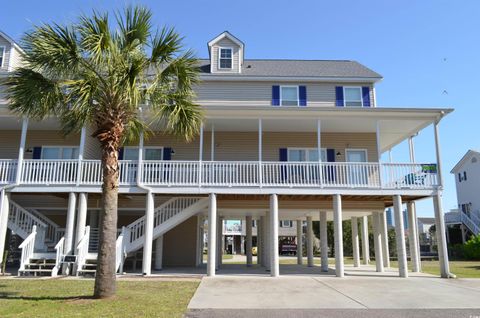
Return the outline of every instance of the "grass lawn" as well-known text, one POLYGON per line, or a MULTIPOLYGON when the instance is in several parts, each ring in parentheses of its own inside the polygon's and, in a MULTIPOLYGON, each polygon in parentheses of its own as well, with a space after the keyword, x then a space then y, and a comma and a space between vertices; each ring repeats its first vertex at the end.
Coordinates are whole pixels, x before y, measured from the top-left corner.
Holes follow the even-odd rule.
POLYGON ((91 298, 93 291, 93 280, 69 280, 59 279, 39 280, 17 279, 0 279, 0 317, 182 317, 186 310, 189 302, 199 284, 197 281, 117 281, 117 295, 114 299, 96 300, 91 298))

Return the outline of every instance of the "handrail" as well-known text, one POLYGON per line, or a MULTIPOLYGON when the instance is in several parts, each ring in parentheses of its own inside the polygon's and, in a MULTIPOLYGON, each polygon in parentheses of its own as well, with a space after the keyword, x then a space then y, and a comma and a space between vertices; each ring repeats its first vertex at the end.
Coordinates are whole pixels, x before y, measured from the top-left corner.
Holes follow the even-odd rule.
POLYGON ((56 253, 55 265, 53 269, 52 270, 52 274, 50 274, 54 277, 57 276, 60 269, 61 264, 62 260, 64 247, 65 237, 62 237, 55 247, 56 253))
POLYGON ((33 228, 32 226, 32 230, 31 234, 18 246, 22 250, 21 253, 20 265, 19 272, 25 270, 25 266, 29 261, 32 257, 34 252, 36 235, 37 233, 37 228, 34 224, 33 228))
POLYGON ((123 266, 124 260, 126 256, 125 241, 125 237, 127 232, 125 227, 122 227, 121 233, 119 235, 116 242, 116 272, 123 273, 123 266))
POLYGON ((90 226, 86 226, 85 229, 84 235, 80 241, 78 243, 76 249, 77 258, 76 269, 76 273, 78 276, 78 271, 82 269, 83 265, 85 265, 87 256, 88 254, 89 243, 90 231, 90 226))

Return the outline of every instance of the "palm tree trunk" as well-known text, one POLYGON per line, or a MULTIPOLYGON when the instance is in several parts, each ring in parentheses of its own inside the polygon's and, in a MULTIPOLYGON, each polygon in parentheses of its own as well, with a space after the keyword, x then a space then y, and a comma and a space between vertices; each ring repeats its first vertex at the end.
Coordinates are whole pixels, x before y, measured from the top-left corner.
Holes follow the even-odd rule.
POLYGON ((118 160, 118 140, 111 142, 102 141, 102 156, 103 178, 102 195, 103 193, 102 208, 99 225, 99 245, 94 294, 95 298, 106 298, 114 296, 116 291, 116 245, 117 223, 118 191, 118 181, 119 177, 118 160))

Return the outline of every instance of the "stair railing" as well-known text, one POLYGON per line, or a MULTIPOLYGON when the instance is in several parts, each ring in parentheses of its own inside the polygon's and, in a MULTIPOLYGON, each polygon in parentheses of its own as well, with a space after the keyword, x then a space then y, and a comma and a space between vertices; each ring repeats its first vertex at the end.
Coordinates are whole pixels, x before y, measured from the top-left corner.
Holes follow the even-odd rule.
POLYGON ((86 262, 86 259, 88 254, 89 246, 90 230, 90 226, 86 226, 84 235, 80 241, 79 242, 76 248, 77 259, 76 268, 76 274, 78 277, 78 271, 82 269, 86 262))
POLYGON ((474 235, 478 235, 480 232, 480 228, 466 213, 462 212, 461 211, 462 221, 474 234, 474 235))
POLYGON ((55 247, 56 253, 55 267, 52 270, 51 276, 53 277, 57 276, 61 266, 63 254, 64 247, 65 237, 62 237, 55 247))
POLYGON ((35 226, 38 228, 42 227, 46 228, 47 226, 43 221, 38 218, 29 211, 25 209, 16 203, 10 200, 9 210, 10 209, 9 216, 9 220, 13 225, 13 226, 17 228, 13 230, 18 234, 22 234, 26 237, 30 233, 32 232, 32 227, 35 226))
POLYGON ((119 235, 116 242, 116 272, 123 273, 123 268, 124 260, 126 256, 126 250, 125 245, 127 232, 125 227, 122 227, 121 233, 119 235))
POLYGON ((37 229, 36 225, 33 225, 31 234, 21 243, 19 247, 21 250, 21 255, 19 272, 25 270, 25 266, 30 260, 33 256, 35 246, 35 242, 37 233, 37 229))
POLYGON ((50 241, 51 242, 56 242, 57 235, 57 231, 60 227, 60 226, 41 213, 35 209, 28 209, 26 210, 32 213, 32 214, 46 224, 46 231, 45 236, 46 240, 50 241))

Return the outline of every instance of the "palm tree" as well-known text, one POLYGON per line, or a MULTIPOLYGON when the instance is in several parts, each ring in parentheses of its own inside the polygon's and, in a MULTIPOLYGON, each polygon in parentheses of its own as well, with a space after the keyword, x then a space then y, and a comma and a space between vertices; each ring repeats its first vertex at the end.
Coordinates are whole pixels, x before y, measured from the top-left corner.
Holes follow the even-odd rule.
POLYGON ((82 15, 77 23, 67 25, 47 24, 37 26, 23 37, 24 63, 6 81, 7 93, 12 111, 38 121, 50 115, 59 118, 64 134, 77 132, 87 125, 95 128, 92 137, 99 139, 102 155, 103 182, 102 189, 102 211, 100 219, 100 237, 97 270, 94 295, 99 299, 115 295, 115 249, 117 222, 118 182, 119 174, 118 151, 122 144, 134 140, 142 134, 152 133, 153 125, 161 125, 165 131, 189 141, 197 134, 202 120, 202 113, 198 105, 193 103, 194 95, 192 88, 199 80, 197 62, 192 52, 183 49, 182 38, 171 27, 153 31, 151 10, 136 5, 116 14, 112 22, 107 13, 93 12, 91 16, 82 15), (142 117, 141 105, 144 109, 142 117))

